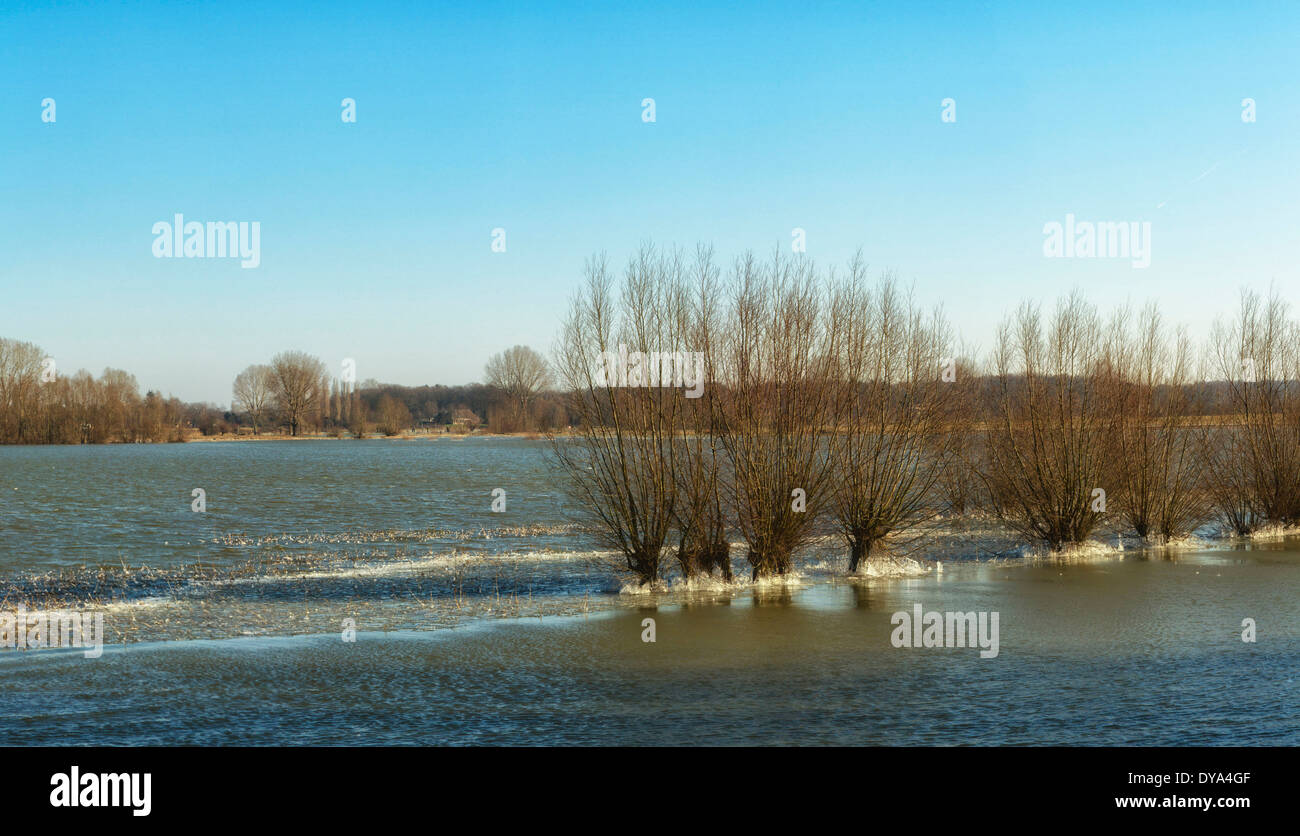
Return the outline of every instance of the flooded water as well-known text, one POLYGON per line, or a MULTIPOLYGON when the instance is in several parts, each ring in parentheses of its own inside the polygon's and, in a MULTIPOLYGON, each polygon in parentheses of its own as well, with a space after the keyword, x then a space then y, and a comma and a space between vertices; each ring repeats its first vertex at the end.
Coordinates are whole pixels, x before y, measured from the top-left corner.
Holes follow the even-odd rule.
MULTIPOLYGON (((41 570, 118 563, 121 559, 162 568, 187 565, 199 560, 216 565, 234 565, 260 548, 274 548, 290 555, 425 546, 501 552, 503 546, 481 537, 465 539, 465 533, 522 525, 548 528, 569 522, 547 460, 547 442, 507 439, 412 441, 298 441, 0 448, 0 529, 5 539, 6 569, 41 570), (491 512, 492 490, 507 491, 506 513, 491 512), (192 511, 194 489, 204 490, 206 512, 192 511)), ((537 536, 527 541, 533 548, 560 545, 562 541, 537 536)))
POLYGON ((549 463, 547 442, 506 439, 252 442, 0 449, 0 533, 3 555, 0 607, 107 608, 106 630, 114 642, 312 632, 324 620, 354 619, 363 630, 445 626, 485 615, 555 614, 590 610, 590 598, 613 583, 607 554, 596 552, 566 506, 549 463), (504 512, 491 510, 496 490, 504 491, 504 512), (201 489, 205 511, 194 510, 201 489))
POLYGON ((943 551, 944 570, 910 578, 846 580, 833 543, 804 557, 802 579, 791 585, 623 596, 606 557, 587 540, 561 498, 542 442, 497 440, 251 443, 0 449, 0 609, 71 604, 104 611, 107 646, 98 659, 74 649, 0 652, 0 744, 1134 744, 1155 745, 1300 744, 1300 606, 1300 544, 1288 540, 1157 553, 1135 551, 1073 564, 990 560, 976 548, 943 551), (895 647, 893 617, 918 605, 926 611, 998 613, 998 655, 983 659, 976 647, 895 647), (206 489, 207 512, 190 510, 195 486, 206 489), (506 513, 491 512, 493 488, 506 490, 506 513), (1254 619, 1257 641, 1242 642, 1243 619, 1254 619), (343 640, 346 618, 356 622, 355 642, 343 640))

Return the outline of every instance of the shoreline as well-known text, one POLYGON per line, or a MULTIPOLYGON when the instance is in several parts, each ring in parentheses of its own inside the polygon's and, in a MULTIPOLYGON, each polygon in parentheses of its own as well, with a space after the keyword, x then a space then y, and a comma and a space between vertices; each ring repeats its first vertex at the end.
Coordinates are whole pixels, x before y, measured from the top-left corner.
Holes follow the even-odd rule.
MULTIPOLYGON (((510 438, 541 441, 547 440, 546 434, 535 432, 492 433, 488 432, 456 433, 427 433, 405 432, 395 436, 388 436, 381 433, 368 434, 362 438, 357 438, 349 434, 334 436, 320 433, 294 436, 290 435, 264 433, 256 435, 248 434, 227 434, 208 436, 197 434, 186 437, 182 443, 250 442, 277 441, 335 441, 346 442, 383 440, 384 441, 437 441, 442 440, 461 441, 471 438, 499 439, 510 438)), ((572 433, 563 432, 553 434, 557 437, 570 437, 572 433)))
MULTIPOLYGON (((133 600, 62 602, 61 607, 18 601, 28 618, 77 609, 113 614, 102 637, 104 650, 242 641, 274 641, 336 636, 343 619, 352 618, 357 634, 461 635, 497 625, 559 622, 666 608, 688 609, 702 605, 726 605, 749 598, 758 603, 788 602, 794 594, 852 587, 863 589, 913 589, 912 584, 987 583, 994 572, 1084 569, 1140 559, 1179 564, 1156 545, 1129 549, 1096 549, 1081 559, 1051 561, 1028 555, 1010 559, 957 559, 939 566, 928 560, 879 558, 859 573, 842 573, 823 560, 805 558, 800 567, 785 575, 751 580, 739 577, 729 582, 715 576, 669 580, 648 588, 614 582, 584 594, 555 594, 536 597, 473 595, 436 605, 431 599, 414 611, 401 608, 358 606, 355 599, 324 597, 291 602, 227 601, 223 608, 208 596, 230 583, 260 585, 274 578, 208 579, 187 592, 133 600), (187 629, 161 623, 192 620, 187 629)), ((439 555, 429 560, 377 568, 376 578, 394 577, 449 556, 439 555)), ((68 652, 69 647, 0 647, 0 662, 7 658, 6 649, 22 655, 68 652)), ((1184 550, 1189 555, 1221 550, 1222 543, 1203 541, 1199 547, 1184 550)), ((311 581, 314 576, 292 573, 278 581, 311 581)), ((1208 571, 1212 562, 1199 567, 1208 571)))
POLYGON ((442 552, 361 560, 248 564, 228 572, 191 573, 195 567, 156 570, 140 566, 153 590, 138 596, 121 587, 100 598, 72 593, 60 598, 32 596, 12 588, 0 600, 0 613, 20 606, 29 616, 62 611, 100 611, 115 617, 106 623, 105 646, 177 641, 308 635, 325 625, 355 619, 357 631, 438 631, 474 624, 691 604, 727 604, 739 598, 784 599, 797 592, 827 586, 887 587, 916 582, 965 582, 988 579, 990 571, 1103 567, 1133 560, 1177 563, 1206 554, 1264 547, 1300 534, 1300 529, 1270 530, 1252 538, 1198 538, 1170 545, 1134 542, 1111 545, 1096 539, 1068 553, 1042 552, 1023 545, 1008 554, 983 546, 970 550, 971 536, 988 541, 993 532, 962 528, 946 530, 919 556, 911 549, 879 554, 854 573, 846 572, 843 551, 830 535, 811 545, 788 574, 751 580, 742 569, 731 582, 714 575, 683 579, 671 570, 659 583, 643 587, 622 574, 609 551, 512 551, 500 555, 442 552), (375 606, 357 597, 357 588, 404 588, 408 594, 375 606), (568 574, 569 589, 543 591, 540 581, 568 574), (295 593, 281 600, 276 591, 295 593))

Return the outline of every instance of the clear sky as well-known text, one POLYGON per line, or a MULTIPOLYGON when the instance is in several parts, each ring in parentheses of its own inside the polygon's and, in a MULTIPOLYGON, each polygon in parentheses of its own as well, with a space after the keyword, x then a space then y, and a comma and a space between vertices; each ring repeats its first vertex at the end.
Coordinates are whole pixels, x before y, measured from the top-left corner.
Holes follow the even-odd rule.
POLYGON ((1234 303, 1238 288, 1275 286, 1299 305, 1300 3, 611 3, 37 3, 3 0, 0 24, 0 335, 39 343, 64 371, 124 367, 147 389, 228 405, 234 374, 287 348, 311 351, 333 368, 354 357, 358 378, 410 384, 476 381, 489 354, 520 342, 548 351, 585 257, 602 249, 619 262, 644 238, 666 245, 711 242, 725 260, 745 249, 790 248, 792 228, 806 229, 808 254, 822 264, 841 264, 860 246, 873 268, 895 270, 927 303, 942 302, 965 339, 987 347, 996 322, 1023 297, 1049 301, 1077 286, 1099 304, 1159 298, 1169 316, 1199 330, 1234 303), (250 270, 229 259, 154 259, 152 226, 179 213, 194 221, 259 221, 261 266, 250 270), (1150 221, 1152 261, 1144 270, 1123 259, 1045 259, 1043 225, 1070 214, 1088 221, 1150 221), (356 123, 341 121, 343 98, 356 99, 356 123), (506 229, 506 253, 492 252, 492 229, 506 229), (942 99, 956 100, 956 122, 941 121, 942 99), (656 122, 643 122, 641 100, 655 98, 656 122), (1242 99, 1256 100, 1256 122, 1242 121, 1242 99), (42 122, 43 99, 56 100, 55 122, 42 122))

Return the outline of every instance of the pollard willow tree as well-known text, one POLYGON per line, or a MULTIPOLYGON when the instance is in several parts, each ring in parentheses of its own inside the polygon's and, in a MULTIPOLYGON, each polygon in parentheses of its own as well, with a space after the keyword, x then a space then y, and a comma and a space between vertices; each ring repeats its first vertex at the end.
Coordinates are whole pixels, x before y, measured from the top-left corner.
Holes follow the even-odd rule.
POLYGON ((1107 352, 1112 391, 1107 399, 1114 414, 1113 497, 1119 517, 1139 538, 1155 537, 1166 540, 1190 533, 1207 517, 1207 494, 1197 456, 1197 431, 1186 422, 1194 407, 1192 396, 1192 347, 1184 330, 1167 331, 1156 306, 1149 303, 1141 312, 1131 332, 1128 311, 1123 311, 1113 320, 1107 352))
POLYGON ((1103 377, 1104 333, 1097 311, 1076 292, 1060 302, 1049 324, 1045 328, 1038 307, 1026 302, 998 328, 989 398, 991 412, 986 422, 986 457, 981 475, 992 509, 1004 523, 1028 539, 1058 551, 1067 545, 1084 542, 1104 517, 1113 410, 1106 403, 1107 386, 1103 377))
POLYGON ((934 497, 939 477, 956 463, 956 440, 965 428, 953 425, 960 413, 955 374, 943 379, 949 332, 938 310, 928 317, 887 276, 872 290, 866 287, 861 257, 851 263, 846 281, 836 285, 831 306, 831 327, 840 334, 837 379, 841 390, 835 414, 839 436, 832 446, 835 484, 831 505, 834 519, 849 549, 849 572, 854 572, 883 545, 887 537, 905 535, 937 517, 934 497))
POLYGON ((672 315, 685 269, 678 254, 661 255, 647 245, 630 259, 616 296, 614 278, 603 254, 586 262, 584 287, 576 296, 561 331, 555 364, 573 421, 572 437, 550 436, 554 455, 566 474, 578 506, 602 541, 620 554, 627 569, 644 585, 661 580, 664 549, 673 525, 678 492, 675 446, 684 423, 685 388, 661 385, 660 374, 640 364, 635 368, 616 368, 611 361, 631 352, 672 356, 685 350, 680 326, 684 318, 672 315))
POLYGON ((732 580, 727 510, 722 498, 722 478, 728 464, 718 433, 716 400, 719 390, 712 382, 716 379, 713 347, 721 329, 721 291, 717 268, 713 265, 712 249, 701 245, 697 247, 690 284, 678 285, 673 298, 673 314, 679 321, 677 329, 695 354, 703 359, 704 387, 699 397, 687 399, 679 438, 674 447, 678 487, 674 513, 679 568, 685 578, 718 573, 726 581, 732 580))
POLYGON ((961 517, 980 506, 981 481, 979 476, 984 456, 984 437, 979 430, 984 384, 977 365, 966 348, 960 345, 954 348, 955 355, 945 359, 941 377, 947 405, 946 411, 948 424, 946 465, 939 470, 934 492, 936 504, 945 516, 961 517))
POLYGON ((736 260, 732 273, 726 326, 713 345, 717 392, 715 425, 728 462, 723 483, 723 498, 733 512, 736 529, 746 543, 752 578, 783 575, 790 571, 794 552, 814 537, 816 519, 823 513, 830 498, 835 387, 832 378, 838 348, 835 331, 828 327, 825 295, 811 260, 782 257, 778 252, 770 262, 761 264, 748 254, 736 260))
POLYGON ((1290 318, 1287 303, 1275 292, 1265 299, 1253 292, 1244 291, 1236 318, 1226 324, 1217 321, 1211 333, 1209 354, 1211 365, 1227 386, 1226 411, 1222 425, 1204 429, 1201 457, 1207 462, 1215 508, 1228 527, 1239 534, 1247 534, 1266 522, 1286 526, 1300 524, 1300 325, 1290 318))

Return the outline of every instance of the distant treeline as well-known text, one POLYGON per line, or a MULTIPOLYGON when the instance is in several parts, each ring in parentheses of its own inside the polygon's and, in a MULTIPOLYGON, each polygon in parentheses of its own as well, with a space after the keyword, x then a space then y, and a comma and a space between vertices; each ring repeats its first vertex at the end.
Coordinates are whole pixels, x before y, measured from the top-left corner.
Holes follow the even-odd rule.
POLYGON ((406 386, 395 384, 382 384, 368 381, 358 390, 369 414, 382 415, 385 397, 402 405, 410 416, 410 426, 453 427, 466 430, 485 429, 491 432, 518 432, 559 430, 569 425, 563 397, 557 392, 540 392, 523 420, 516 420, 499 389, 484 384, 474 383, 457 386, 434 385, 406 386))
POLYGON ((359 437, 376 431, 395 436, 411 430, 435 430, 467 433, 483 428, 495 432, 529 431, 562 427, 565 418, 557 398, 541 391, 550 377, 543 360, 528 348, 518 346, 492 358, 485 369, 490 383, 458 386, 423 386, 413 387, 367 381, 360 384, 327 375, 324 363, 314 356, 294 351, 280 353, 269 364, 249 366, 236 377, 233 386, 233 420, 255 433, 272 429, 298 436, 301 432, 350 433, 359 437))
POLYGON ((245 433, 316 433, 362 435, 378 432, 393 435, 412 430, 467 432, 482 430, 497 432, 533 431, 563 428, 567 421, 559 394, 532 390, 521 397, 505 385, 404 386, 366 381, 359 386, 327 377, 322 361, 301 352, 283 352, 266 365, 249 367, 235 380, 231 410, 211 403, 190 403, 150 390, 142 395, 136 378, 126 371, 108 368, 97 378, 85 369, 71 375, 60 374, 39 345, 0 337, 0 444, 177 443, 196 433, 206 436, 245 433))
POLYGON ((207 404, 187 404, 150 390, 142 396, 135 378, 127 372, 109 367, 97 378, 84 370, 69 376, 59 375, 39 347, 30 343, 0 338, 0 444, 83 444, 117 442, 166 442, 183 440, 185 427, 202 427, 215 432, 226 418, 221 409, 207 404))
MULTIPOLYGON (((191 403, 149 389, 143 395, 133 374, 109 367, 97 378, 84 369, 70 376, 56 373, 41 348, 31 343, 0 338, 0 444, 178 443, 193 435, 324 433, 334 435, 400 434, 407 431, 469 432, 552 432, 580 426, 590 418, 585 407, 574 408, 575 392, 541 388, 552 381, 541 357, 519 345, 492 358, 486 371, 493 384, 407 386, 367 380, 357 386, 326 375, 323 361, 301 352, 283 352, 268 365, 250 366, 235 379, 231 409, 210 403, 191 403)), ((1232 380, 1165 382, 1166 400, 1185 417, 1231 416, 1239 409, 1232 380)), ((982 420, 996 414, 997 406, 989 386, 971 387, 974 414, 982 420)), ((954 374, 959 366, 964 385, 990 376, 963 357, 952 357, 954 374)), ((1013 393, 1028 384, 1024 375, 1011 375, 1005 383, 1013 393)), ((716 395, 727 388, 726 380, 710 380, 716 395)))

